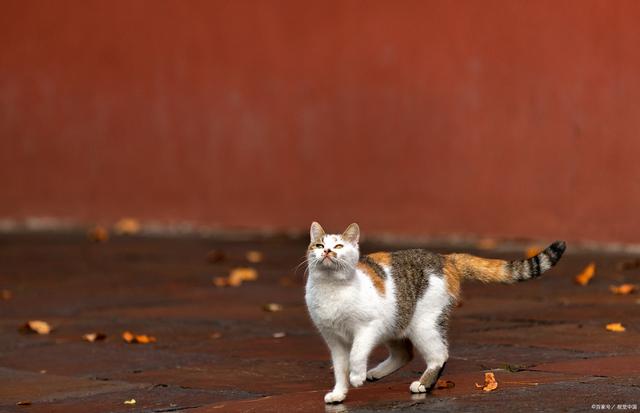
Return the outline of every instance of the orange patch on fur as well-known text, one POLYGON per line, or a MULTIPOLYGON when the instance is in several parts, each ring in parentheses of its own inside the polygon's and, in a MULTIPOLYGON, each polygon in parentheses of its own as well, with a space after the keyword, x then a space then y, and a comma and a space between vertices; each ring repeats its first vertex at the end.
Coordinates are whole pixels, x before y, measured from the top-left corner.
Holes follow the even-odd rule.
POLYGON ((443 270, 449 294, 456 298, 459 298, 461 280, 466 279, 475 279, 484 282, 512 282, 513 280, 511 276, 506 269, 506 261, 494 259, 486 259, 465 254, 450 254, 445 256, 445 261, 443 270))
POLYGON ((391 254, 387 252, 375 252, 377 253, 368 254, 369 259, 370 258, 379 265, 384 266, 390 266, 391 264, 391 254))
POLYGON ((384 280, 380 277, 378 275, 370 266, 360 262, 356 267, 366 274, 372 281, 374 286, 382 296, 385 294, 385 289, 384 280))
POLYGON ((452 260, 447 259, 444 264, 443 271, 446 283, 446 286, 450 295, 454 297, 456 300, 459 298, 460 290, 461 279, 460 274, 453 264, 452 260))

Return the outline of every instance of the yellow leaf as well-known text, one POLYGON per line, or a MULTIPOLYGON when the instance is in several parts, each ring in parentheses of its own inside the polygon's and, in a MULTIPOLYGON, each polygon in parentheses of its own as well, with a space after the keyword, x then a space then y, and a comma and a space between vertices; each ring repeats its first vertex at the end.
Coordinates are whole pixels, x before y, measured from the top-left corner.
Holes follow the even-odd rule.
POLYGON ((51 326, 46 322, 45 321, 37 320, 31 320, 26 323, 25 327, 27 331, 35 332, 41 335, 45 335, 49 334, 52 330, 51 326))
POLYGON ((141 227, 139 222, 135 219, 131 218, 121 218, 115 225, 115 233, 122 235, 133 235, 139 232, 141 227))
POLYGON ((102 340, 106 339, 106 335, 102 333, 87 333, 82 336, 83 340, 90 342, 93 342, 102 340))
POLYGON ((488 372, 486 373, 485 374, 485 381, 484 385, 475 384, 477 388, 482 388, 482 390, 487 392, 495 390, 498 386, 498 382, 497 382, 493 373, 492 372, 488 372))
POLYGON ((263 306, 263 310, 269 312, 278 312, 283 310, 283 306, 279 304, 275 303, 268 303, 263 306))
POLYGON ((132 400, 125 400, 124 403, 126 405, 134 405, 136 404, 136 400, 134 399, 130 399, 132 400))
POLYGON ((583 271, 575 277, 575 282, 580 285, 584 286, 588 284, 593 277, 595 276, 596 266, 594 262, 592 262, 586 267, 585 267, 583 271))
POLYGON ((623 332, 627 329, 620 323, 610 323, 606 325, 606 330, 614 332, 623 332))
POLYGON ((246 259, 251 263, 258 263, 262 261, 264 256, 262 252, 258 251, 248 251, 246 254, 246 259))

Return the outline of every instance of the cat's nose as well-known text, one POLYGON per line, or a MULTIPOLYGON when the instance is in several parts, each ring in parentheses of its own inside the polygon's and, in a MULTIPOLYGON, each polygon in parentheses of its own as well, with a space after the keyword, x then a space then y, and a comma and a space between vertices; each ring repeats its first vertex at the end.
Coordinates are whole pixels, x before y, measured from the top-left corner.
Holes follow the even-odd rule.
POLYGON ((330 249, 325 249, 325 254, 328 254, 332 251, 330 249))

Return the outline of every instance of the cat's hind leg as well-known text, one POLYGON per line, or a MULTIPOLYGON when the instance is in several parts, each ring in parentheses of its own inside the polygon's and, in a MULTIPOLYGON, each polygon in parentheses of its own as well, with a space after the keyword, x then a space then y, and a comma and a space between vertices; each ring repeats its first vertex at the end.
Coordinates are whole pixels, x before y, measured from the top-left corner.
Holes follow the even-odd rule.
POLYGON ((425 359, 427 367, 419 380, 411 383, 410 390, 413 393, 423 393, 430 392, 435 385, 443 370, 448 357, 448 350, 446 340, 438 328, 438 324, 434 323, 432 325, 414 329, 410 337, 413 344, 425 359))
POLYGON ((388 358, 367 372, 367 380, 372 381, 380 379, 392 373, 410 362, 413 357, 413 347, 411 343, 408 339, 402 339, 400 340, 391 340, 386 343, 389 353, 388 358))

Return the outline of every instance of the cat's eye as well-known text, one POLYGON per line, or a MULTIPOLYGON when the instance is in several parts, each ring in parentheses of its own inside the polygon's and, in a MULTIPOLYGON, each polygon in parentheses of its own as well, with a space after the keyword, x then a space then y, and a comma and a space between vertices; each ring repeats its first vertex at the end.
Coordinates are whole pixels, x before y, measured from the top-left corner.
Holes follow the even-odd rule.
POLYGON ((343 248, 343 245, 341 244, 336 244, 334 247, 334 249, 339 249, 343 248))
POLYGON ((316 246, 314 247, 319 248, 324 248, 324 245, 319 243, 314 245, 316 246))

